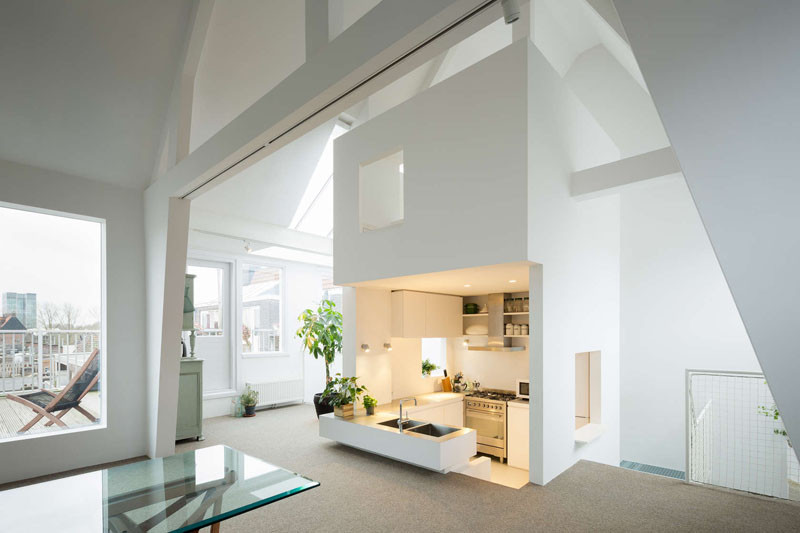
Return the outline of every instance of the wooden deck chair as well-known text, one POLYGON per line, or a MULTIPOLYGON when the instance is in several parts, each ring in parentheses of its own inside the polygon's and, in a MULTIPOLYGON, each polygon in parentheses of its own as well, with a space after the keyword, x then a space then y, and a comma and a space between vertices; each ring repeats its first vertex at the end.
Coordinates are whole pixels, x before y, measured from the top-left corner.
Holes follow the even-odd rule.
POLYGON ((25 433, 43 418, 49 419, 45 426, 57 425, 61 427, 67 427, 61 418, 71 410, 74 409, 84 415, 93 423, 97 420, 90 412, 80 406, 82 399, 96 384, 99 378, 99 350, 95 349, 90 355, 66 387, 58 394, 46 389, 28 394, 20 395, 7 394, 7 398, 31 409, 35 414, 34 418, 20 429, 17 433, 25 433))

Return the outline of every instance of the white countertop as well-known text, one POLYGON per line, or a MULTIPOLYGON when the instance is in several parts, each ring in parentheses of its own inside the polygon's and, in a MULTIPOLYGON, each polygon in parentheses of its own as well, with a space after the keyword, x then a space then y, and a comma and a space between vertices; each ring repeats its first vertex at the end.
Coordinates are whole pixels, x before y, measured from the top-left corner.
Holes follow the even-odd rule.
POLYGON ((529 408, 529 406, 530 402, 528 400, 520 399, 516 399, 508 402, 507 403, 508 407, 513 408, 529 408))

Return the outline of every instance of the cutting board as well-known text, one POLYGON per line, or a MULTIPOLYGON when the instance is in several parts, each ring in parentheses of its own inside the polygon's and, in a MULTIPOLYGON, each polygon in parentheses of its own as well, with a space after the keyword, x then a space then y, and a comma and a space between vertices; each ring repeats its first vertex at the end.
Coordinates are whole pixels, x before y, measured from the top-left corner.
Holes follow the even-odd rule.
POLYGON ((442 391, 445 392, 452 392, 452 384, 449 377, 444 377, 446 378, 442 378, 442 391))

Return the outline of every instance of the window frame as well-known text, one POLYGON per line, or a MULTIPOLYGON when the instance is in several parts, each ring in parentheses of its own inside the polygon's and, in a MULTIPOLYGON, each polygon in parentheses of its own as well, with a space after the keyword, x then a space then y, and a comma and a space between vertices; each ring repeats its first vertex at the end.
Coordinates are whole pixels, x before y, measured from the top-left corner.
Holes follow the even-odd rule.
POLYGON ((100 405, 99 420, 95 424, 83 426, 60 428, 59 430, 36 433, 27 433, 6 438, 0 440, 0 446, 6 443, 36 439, 61 436, 70 434, 104 430, 108 428, 108 334, 107 291, 107 257, 108 253, 107 236, 107 220, 103 218, 92 216, 8 202, 0 200, 0 208, 4 208, 83 221, 96 223, 100 225, 100 338, 98 344, 100 351, 100 376, 98 380, 99 385, 100 405))
POLYGON ((432 374, 422 377, 425 379, 436 379, 444 376, 444 370, 447 365, 447 361, 448 345, 447 338, 441 337, 425 337, 421 339, 420 346, 421 357, 420 358, 420 366, 425 359, 426 359, 423 344, 425 340, 434 339, 439 341, 443 350, 442 356, 443 360, 433 361, 432 362, 440 367, 430 373, 432 374))
POLYGON ((263 260, 258 256, 250 254, 244 258, 236 258, 236 313, 237 333, 235 340, 237 354, 244 359, 251 359, 281 357, 287 357, 291 355, 286 349, 286 324, 285 320, 286 296, 286 269, 284 265, 271 261, 267 258, 263 260), (279 288, 280 286, 279 315, 280 324, 278 329, 281 337, 280 345, 281 350, 273 352, 243 352, 240 331, 243 325, 243 314, 242 282, 243 278, 242 273, 245 265, 250 265, 258 267, 278 269, 280 273, 279 288))
MULTIPOLYGON (((190 249, 187 254, 186 265, 220 268, 227 274, 227 283, 223 283, 223 292, 221 305, 223 314, 223 334, 215 338, 222 338, 227 343, 229 356, 230 380, 227 389, 214 390, 209 392, 203 391, 203 400, 230 397, 237 395, 238 372, 236 344, 236 336, 232 334, 226 334, 226 331, 231 332, 225 326, 227 320, 228 328, 235 326, 236 316, 235 310, 236 272, 236 261, 227 256, 221 254, 190 249)), ((196 339, 216 337, 198 337, 196 339)))

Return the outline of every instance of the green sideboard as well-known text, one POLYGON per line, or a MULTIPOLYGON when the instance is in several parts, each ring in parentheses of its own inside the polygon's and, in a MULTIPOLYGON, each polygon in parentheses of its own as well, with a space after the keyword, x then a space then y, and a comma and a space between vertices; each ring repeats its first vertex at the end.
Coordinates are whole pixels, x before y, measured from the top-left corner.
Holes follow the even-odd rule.
POLYGON ((202 396, 203 372, 203 360, 195 358, 181 358, 180 367, 178 405, 176 435, 176 440, 195 438, 203 441, 202 428, 203 413, 202 396))

